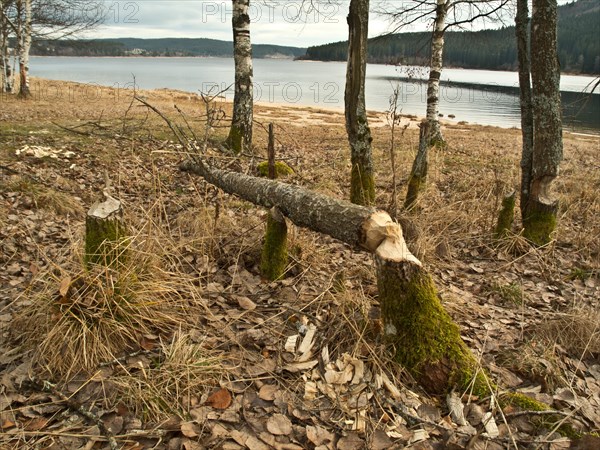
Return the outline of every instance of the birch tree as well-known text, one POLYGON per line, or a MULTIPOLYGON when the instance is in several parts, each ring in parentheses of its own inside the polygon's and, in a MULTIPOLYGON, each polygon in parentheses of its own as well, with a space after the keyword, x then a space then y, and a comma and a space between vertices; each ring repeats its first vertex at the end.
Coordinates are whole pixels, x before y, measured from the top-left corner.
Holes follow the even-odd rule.
POLYGON ((529 182, 526 203, 522 205, 523 213, 524 236, 537 245, 543 245, 549 242, 556 225, 558 205, 551 192, 551 185, 559 173, 559 166, 563 153, 560 87, 560 70, 557 49, 557 0, 533 0, 533 8, 531 30, 531 70, 532 92, 533 144, 529 182))
POLYGON ((19 79, 20 83, 19 96, 26 97, 30 95, 29 80, 29 57, 33 39, 38 38, 49 38, 56 39, 71 36, 94 27, 103 21, 106 12, 100 1, 84 0, 2 0, 0 4, 0 67, 2 71, 2 90, 9 93, 12 89, 12 77, 9 61, 8 47, 9 39, 14 40, 19 69, 19 79))
MULTIPOLYGON (((427 88, 426 111, 425 119, 420 126, 420 133, 419 144, 409 178, 407 194, 404 206, 409 209, 416 205, 419 193, 426 181, 428 166, 428 152, 431 147, 437 145, 441 146, 445 144, 439 120, 440 90, 440 82, 443 66, 444 34, 450 27, 459 27, 486 19, 499 20, 499 13, 507 4, 509 0, 414 0, 398 10, 383 9, 379 12, 390 17, 393 22, 397 24, 396 31, 403 27, 414 23, 432 18, 431 52, 427 88)), ((392 2, 392 8, 396 7, 392 2)))
POLYGON ((1 84, 0 88, 0 92, 12 92, 12 71, 10 63, 10 56, 8 53, 9 36, 16 30, 10 18, 9 11, 13 1, 0 0, 0 80, 1 84))
POLYGON ((235 75, 234 97, 232 121, 229 133, 225 143, 235 154, 239 153, 246 148, 250 148, 252 141, 253 103, 253 93, 252 80, 253 76, 252 55, 252 50, 250 38, 250 18, 248 12, 250 0, 232 0, 233 6, 232 26, 233 30, 235 75))
POLYGON ((365 101, 365 85, 369 11, 369 0, 351 0, 347 20, 349 28, 348 53, 345 92, 345 121, 351 155, 351 189, 350 198, 352 203, 363 205, 371 205, 375 199, 375 191, 371 144, 372 140, 370 129, 368 124, 365 101))
POLYGON ((19 61, 19 97, 26 98, 30 96, 29 77, 29 57, 32 41, 32 5, 31 0, 17 0, 18 19, 17 50, 19 61))

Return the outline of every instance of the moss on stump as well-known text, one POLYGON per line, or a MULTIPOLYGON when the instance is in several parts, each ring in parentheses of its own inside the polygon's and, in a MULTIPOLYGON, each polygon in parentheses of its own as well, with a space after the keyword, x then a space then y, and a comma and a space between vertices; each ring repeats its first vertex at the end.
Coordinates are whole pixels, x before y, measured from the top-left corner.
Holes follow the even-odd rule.
POLYGON ((543 203, 530 198, 524 220, 524 230, 523 234, 525 238, 535 245, 540 246, 548 244, 551 240, 551 235, 556 228, 557 222, 557 217, 558 203, 556 202, 549 204, 543 203))
POLYGON ((441 305, 433 280, 416 257, 408 249, 404 240, 401 227, 384 212, 375 212, 365 223, 363 229, 365 237, 364 246, 369 249, 374 249, 377 273, 377 281, 385 338, 394 351, 396 361, 407 369, 428 393, 443 394, 455 387, 463 390, 472 385, 472 391, 478 395, 484 395, 490 392, 489 385, 475 358, 460 336, 459 328, 441 305))
POLYGON ((124 262, 126 258, 126 239, 127 235, 126 228, 122 220, 122 212, 121 203, 117 200, 107 195, 107 199, 103 202, 98 202, 93 205, 88 212, 86 218, 85 241, 85 248, 84 261, 86 265, 95 264, 100 264, 108 266, 114 266, 124 262))
POLYGON ((475 383, 473 391, 478 396, 489 392, 489 388, 483 375, 477 376, 478 365, 474 357, 462 340, 458 327, 443 308, 439 299, 431 276, 420 267, 404 265, 398 268, 398 263, 386 261, 379 264, 378 277, 378 286, 386 339, 395 347, 395 359, 411 373, 428 392, 442 394, 455 385, 460 389, 466 389, 474 379, 475 383))
POLYGON ((373 172, 366 170, 361 170, 360 164, 353 164, 351 172, 351 186, 350 201, 355 204, 367 206, 372 205, 375 200, 375 184, 373 172))
POLYGON ((497 224, 495 230, 495 237, 499 239, 506 236, 510 231, 512 227, 514 220, 514 213, 515 205, 516 193, 514 190, 512 193, 504 197, 502 202, 502 206, 498 216, 497 224))
MULTIPOLYGON (((293 169, 284 162, 276 161, 274 165, 275 165, 275 179, 286 176, 291 175, 294 173, 293 169)), ((259 176, 267 178, 269 177, 269 165, 267 160, 258 164, 257 168, 259 176)))
POLYGON ((283 277, 288 263, 287 236, 287 227, 285 218, 275 206, 268 213, 265 238, 262 250, 260 270, 263 277, 271 281, 279 279, 283 277))

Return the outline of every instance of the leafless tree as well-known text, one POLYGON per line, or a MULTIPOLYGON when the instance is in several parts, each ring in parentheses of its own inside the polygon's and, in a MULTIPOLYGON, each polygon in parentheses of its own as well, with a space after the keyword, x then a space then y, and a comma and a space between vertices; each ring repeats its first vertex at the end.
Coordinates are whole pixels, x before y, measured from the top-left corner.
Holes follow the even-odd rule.
POLYGON ((402 3, 400 8, 392 1, 389 6, 384 3, 379 7, 378 13, 387 16, 395 26, 392 32, 396 32, 407 26, 420 22, 431 21, 432 26, 430 68, 427 86, 426 119, 421 126, 420 141, 409 180, 409 186, 405 203, 405 207, 410 208, 416 204, 419 191, 424 185, 427 176, 428 150, 432 145, 445 145, 439 121, 440 82, 443 66, 444 34, 450 27, 463 28, 467 25, 486 20, 502 20, 502 13, 509 4, 509 0, 412 0, 402 3))
POLYGON ((235 79, 234 90, 234 97, 232 121, 226 145, 236 154, 251 146, 252 140, 253 105, 253 93, 252 80, 253 76, 252 51, 250 36, 250 17, 248 11, 250 0, 233 0, 233 13, 232 22, 234 46, 235 79))
POLYGON ((351 153, 351 202, 362 205, 371 205, 375 199, 375 191, 371 145, 372 139, 367 117, 365 101, 365 88, 369 8, 369 0, 351 0, 347 19, 349 28, 348 53, 345 92, 345 122, 351 153))
MULTIPOLYGON (((533 0, 533 9, 531 29, 531 44, 530 48, 532 93, 531 98, 531 113, 533 128, 533 145, 529 164, 523 167, 524 172, 522 179, 525 184, 520 190, 526 194, 525 204, 521 204, 525 237, 537 245, 543 245, 551 241, 551 234, 556 227, 558 204, 551 191, 551 185, 559 173, 559 167, 563 154, 561 101, 560 94, 560 69, 557 48, 557 0, 533 0)), ((523 148, 525 153, 525 145, 530 142, 524 142, 523 148)), ((526 10, 520 12, 526 15, 526 10)), ((525 82, 524 89, 528 88, 525 82)))
POLYGON ((12 89, 12 73, 9 62, 10 57, 8 43, 10 38, 14 38, 15 46, 15 53, 19 60, 19 95, 23 97, 29 96, 29 55, 33 39, 50 38, 54 39, 68 37, 90 29, 103 22, 105 15, 105 9, 101 1, 81 0, 1 0, 0 5, 0 63, 2 82, 2 91, 9 93, 12 89))

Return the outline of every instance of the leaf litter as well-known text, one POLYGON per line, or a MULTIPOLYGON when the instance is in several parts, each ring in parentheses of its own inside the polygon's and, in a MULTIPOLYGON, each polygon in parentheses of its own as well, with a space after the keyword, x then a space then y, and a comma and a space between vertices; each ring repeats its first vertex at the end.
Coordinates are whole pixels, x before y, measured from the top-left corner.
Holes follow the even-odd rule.
MULTIPOLYGON (((575 448, 592 438, 569 441, 527 408, 499 407, 496 401, 458 392, 447 400, 427 397, 391 359, 381 339, 374 274, 370 257, 307 230, 294 230, 290 242, 295 248, 288 278, 270 284, 259 278, 258 263, 264 213, 179 172, 168 136, 154 137, 160 125, 138 115, 126 135, 115 130, 129 104, 116 102, 105 89, 113 135, 79 137, 40 123, 30 127, 52 131, 12 136, 0 163, 18 173, 5 175, 0 186, 2 282, 0 302, 0 445, 10 448, 69 448, 260 449, 515 448, 535 444, 543 448, 575 448), (44 359, 24 336, 25 328, 15 328, 24 311, 32 311, 50 276, 57 303, 69 302, 79 287, 73 257, 80 245, 84 219, 79 213, 39 201, 39 190, 52 188, 82 208, 96 200, 107 171, 115 182, 142 250, 151 229, 164 251, 157 251, 163 269, 179 276, 183 297, 196 306, 172 323, 154 320, 145 329, 132 322, 128 344, 64 378, 52 368, 56 357, 44 359), (39 158, 34 149, 65 149, 39 158)), ((477 197, 466 183, 464 171, 487 175, 498 169, 514 180, 518 131, 482 127, 472 131, 477 138, 447 128, 452 143, 445 158, 434 156, 435 173, 424 197, 430 201, 413 220, 420 232, 410 243, 435 273, 446 308, 460 325, 464 338, 499 385, 554 407, 579 431, 596 432, 600 429, 600 372, 598 328, 598 242, 590 238, 597 226, 587 218, 600 213, 599 202, 574 187, 582 177, 598 184, 598 173, 574 173, 569 166, 584 168, 598 139, 566 140, 566 152, 578 160, 567 162, 561 188, 571 205, 551 249, 530 249, 515 234, 496 246, 485 232, 495 210, 483 210, 485 188, 477 197), (474 158, 464 151, 477 139, 491 148, 484 158, 474 158), (509 150, 494 137, 499 133, 510 145, 511 158, 492 156, 509 150)), ((280 156, 294 159, 297 180, 330 195, 345 195, 347 159, 342 117, 332 116, 333 124, 311 126, 311 137, 304 130, 277 124, 282 136, 280 156)), ((7 121, 37 108, 68 125, 75 112, 94 120, 93 107, 79 104, 74 108, 13 102, 7 121)), ((175 99, 193 119, 201 103, 194 96, 179 99, 176 91, 155 91, 147 94, 164 108, 175 99)), ((408 163, 417 137, 410 129, 399 155, 408 163)), ((290 109, 257 107, 257 118, 289 115, 290 109)), ((44 335, 51 314, 28 326, 44 335)), ((382 204, 386 204, 385 173, 381 174, 382 204)), ((379 129, 376 142, 385 142, 387 130, 379 129)), ((258 132, 257 148, 267 140, 258 132)))

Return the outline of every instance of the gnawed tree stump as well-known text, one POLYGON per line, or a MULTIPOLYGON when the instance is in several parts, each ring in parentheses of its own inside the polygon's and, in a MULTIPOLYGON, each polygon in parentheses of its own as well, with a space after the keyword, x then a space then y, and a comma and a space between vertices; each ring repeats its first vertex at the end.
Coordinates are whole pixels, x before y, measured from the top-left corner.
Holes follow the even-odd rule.
MULTIPOLYGON (((261 256, 261 263, 260 267, 262 276, 272 281, 282 278, 284 276, 288 261, 287 240, 287 227, 285 218, 281 212, 277 207, 273 207, 268 212, 265 236, 261 256)), ((270 179, 275 179, 277 175, 275 157, 275 142, 274 137, 273 124, 269 124, 268 159, 268 175, 270 179)))
POLYGON ((474 378, 476 383, 474 392, 478 394, 488 392, 487 384, 481 374, 477 376, 477 362, 461 338, 458 327, 442 307, 432 279, 420 262, 408 249, 404 240, 401 227, 385 212, 332 198, 301 187, 210 167, 202 160, 183 162, 182 169, 202 176, 205 180, 229 193, 255 204, 270 208, 276 206, 281 213, 297 225, 327 234, 353 246, 368 250, 375 254, 380 299, 386 339, 393 348, 398 362, 408 369, 430 393, 442 393, 456 386, 464 389, 474 378))
POLYGON ((277 207, 273 207, 268 213, 264 244, 262 248, 261 261, 260 267, 262 276, 271 281, 282 278, 288 263, 287 238, 287 226, 285 217, 277 207))
POLYGON ((500 239, 506 236, 511 230, 513 225, 514 219, 515 200, 516 196, 516 191, 513 191, 507 195, 503 198, 502 203, 501 209, 498 216, 498 219, 494 234, 497 239, 500 239))
POLYGON ((120 201, 114 198, 105 192, 106 199, 102 202, 98 202, 94 203, 87 213, 86 219, 85 242, 85 261, 86 265, 93 264, 100 264, 108 266, 114 266, 123 261, 126 257, 126 245, 125 238, 127 234, 126 229, 122 217, 122 206, 120 201))
POLYGON ((404 205, 405 209, 410 210, 416 205, 419 194, 425 185, 428 171, 428 152, 430 145, 429 136, 431 133, 432 126, 430 121, 424 121, 419 125, 420 129, 420 135, 419 146, 412 168, 408 183, 407 193, 404 205))

